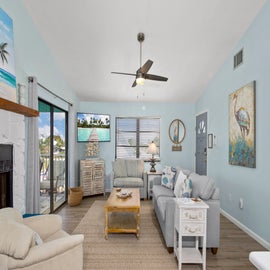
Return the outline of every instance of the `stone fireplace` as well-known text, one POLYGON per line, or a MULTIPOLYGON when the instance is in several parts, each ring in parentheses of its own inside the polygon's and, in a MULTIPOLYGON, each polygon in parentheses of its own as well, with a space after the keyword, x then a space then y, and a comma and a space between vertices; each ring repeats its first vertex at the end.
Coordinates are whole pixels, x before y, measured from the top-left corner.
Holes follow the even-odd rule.
MULTIPOLYGON (((1 177, 0 183, 1 195, 0 199, 2 205, 2 201, 6 201, 7 206, 12 206, 18 209, 21 213, 25 213, 25 163, 26 165, 25 156, 26 155, 25 148, 25 139, 26 135, 25 126, 25 116, 15 113, 3 110, 0 110, 0 146, 4 145, 4 149, 7 146, 12 146, 11 154, 13 161, 8 161, 7 154, 10 154, 9 150, 5 150, 5 157, 0 159, 0 171, 1 177), (2 196, 2 190, 8 190, 4 199, 2 196)), ((0 155, 2 155, 2 150, 0 150, 0 155)))

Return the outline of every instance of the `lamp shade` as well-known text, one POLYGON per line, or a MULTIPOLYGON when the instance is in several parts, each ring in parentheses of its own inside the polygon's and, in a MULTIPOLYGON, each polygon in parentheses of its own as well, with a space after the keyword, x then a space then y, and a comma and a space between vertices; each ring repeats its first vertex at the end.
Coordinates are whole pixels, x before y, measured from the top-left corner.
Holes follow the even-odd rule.
POLYGON ((153 155, 158 154, 158 149, 155 143, 153 141, 148 147, 147 152, 148 154, 152 154, 153 155))

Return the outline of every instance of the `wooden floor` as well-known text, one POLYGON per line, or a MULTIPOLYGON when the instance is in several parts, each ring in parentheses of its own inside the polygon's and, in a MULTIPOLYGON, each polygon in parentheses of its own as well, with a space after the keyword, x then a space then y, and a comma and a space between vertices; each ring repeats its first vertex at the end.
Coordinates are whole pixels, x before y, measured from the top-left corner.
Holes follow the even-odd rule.
MULTIPOLYGON (((228 220, 228 219, 221 215, 220 246, 216 255, 211 254, 210 250, 207 250, 207 269, 215 269, 242 270, 257 269, 249 262, 248 257, 250 252, 256 250, 264 250, 266 249, 244 232, 228 220)), ((84 198, 79 206, 71 207, 66 204, 56 212, 61 215, 63 219, 63 229, 70 233, 74 230, 84 216, 95 200, 105 200, 105 198, 102 194, 102 196, 98 196, 88 197, 84 198)))

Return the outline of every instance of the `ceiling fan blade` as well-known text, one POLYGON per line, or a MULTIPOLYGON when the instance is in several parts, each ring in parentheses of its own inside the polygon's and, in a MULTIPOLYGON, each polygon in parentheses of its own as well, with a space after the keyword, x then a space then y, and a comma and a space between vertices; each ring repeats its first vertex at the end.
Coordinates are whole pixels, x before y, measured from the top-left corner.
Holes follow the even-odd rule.
POLYGON ((145 63, 137 72, 139 72, 143 73, 143 74, 148 72, 150 69, 153 63, 153 61, 151 60, 147 60, 145 63))
POLYGON ((112 72, 110 73, 114 74, 127 75, 136 76, 136 74, 130 73, 116 72, 112 72))
POLYGON ((153 80, 160 81, 167 81, 168 79, 168 78, 156 75, 150 74, 145 74, 144 77, 145 75, 145 79, 153 80))
POLYGON ((135 87, 137 85, 136 80, 137 79, 135 79, 132 85, 132 87, 135 87))

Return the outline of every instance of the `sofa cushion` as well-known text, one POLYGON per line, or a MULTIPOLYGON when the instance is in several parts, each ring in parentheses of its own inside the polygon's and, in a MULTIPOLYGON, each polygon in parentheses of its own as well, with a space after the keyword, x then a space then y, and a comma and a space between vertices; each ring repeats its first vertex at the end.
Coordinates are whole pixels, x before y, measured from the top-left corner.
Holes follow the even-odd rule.
POLYGON ((179 171, 178 176, 175 182, 174 191, 174 195, 179 198, 182 197, 182 186, 184 182, 184 181, 187 177, 182 171, 181 169, 180 172, 179 171))
MULTIPOLYGON (((164 222, 165 219, 166 213, 167 202, 172 200, 174 198, 170 197, 159 197, 157 201, 157 206, 158 204, 159 211, 164 222)), ((173 204, 172 204, 173 206, 175 205, 173 204)))
POLYGON ((23 222, 22 214, 15 208, 9 207, 4 208, 0 209, 0 223, 1 221, 12 220, 20 223, 24 223, 23 222))
POLYGON ((212 195, 214 190, 215 185, 214 180, 210 177, 203 175, 199 175, 195 173, 191 173, 189 178, 192 180, 193 187, 192 194, 193 197, 199 197, 204 200, 208 200, 212 195))
POLYGON ((26 226, 24 224, 13 221, 8 221, 10 222, 0 222, 0 252, 1 254, 5 254, 14 258, 19 259, 24 259, 28 253, 30 248, 30 247, 34 245, 35 234, 33 230, 32 230, 26 226))
POLYGON ((213 193, 211 197, 211 199, 215 200, 219 200, 220 194, 219 188, 216 188, 215 186, 213 193))
POLYGON ((113 174, 114 172, 114 178, 123 177, 127 177, 127 171, 126 166, 125 159, 118 159, 112 162, 113 174))
POLYGON ((153 196, 155 196, 156 200, 160 197, 174 197, 174 193, 173 190, 167 188, 161 185, 154 185, 153 188, 153 196))
POLYGON ((144 185, 143 179, 142 178, 134 177, 119 177, 114 179, 114 187, 131 187, 129 188, 136 187, 143 187, 144 185))
POLYGON ((140 159, 126 159, 125 161, 126 165, 127 175, 129 177, 134 177, 141 178, 143 177, 144 167, 144 161, 140 159))
POLYGON ((170 166, 165 166, 165 167, 162 172, 162 176, 161 183, 162 185, 170 189, 173 189, 174 187, 174 183, 175 179, 176 169, 170 166))

